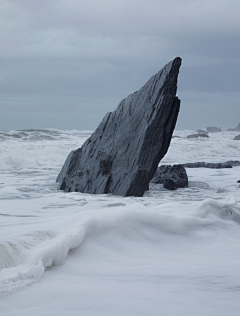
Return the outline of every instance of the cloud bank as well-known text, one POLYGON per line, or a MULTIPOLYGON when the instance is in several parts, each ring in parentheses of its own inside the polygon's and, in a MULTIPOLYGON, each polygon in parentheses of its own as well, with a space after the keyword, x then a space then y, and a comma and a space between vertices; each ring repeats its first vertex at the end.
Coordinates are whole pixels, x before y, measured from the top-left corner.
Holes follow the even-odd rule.
POLYGON ((204 1, 172 0, 165 1, 147 0, 93 0, 89 2, 78 0, 54 0, 50 1, 16 0, 0 0, 0 61, 1 65, 0 82, 0 91, 1 129, 45 128, 50 127, 66 129, 94 129, 101 120, 105 113, 116 108, 117 104, 130 93, 137 90, 169 61, 177 56, 183 57, 183 64, 180 72, 178 94, 182 102, 177 128, 182 129, 194 129, 212 125, 224 128, 235 126, 240 122, 240 99, 239 84, 240 62, 239 19, 240 5, 239 1, 212 0, 204 1))

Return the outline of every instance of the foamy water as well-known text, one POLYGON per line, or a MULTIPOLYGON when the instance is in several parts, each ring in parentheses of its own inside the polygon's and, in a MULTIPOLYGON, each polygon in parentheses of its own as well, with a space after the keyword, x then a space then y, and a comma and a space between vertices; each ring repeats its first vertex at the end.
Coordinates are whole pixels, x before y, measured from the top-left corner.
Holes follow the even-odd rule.
MULTIPOLYGON (((152 185, 142 198, 107 195, 94 195, 78 193, 66 193, 57 190, 55 180, 69 152, 79 147, 91 135, 90 131, 67 131, 49 129, 45 130, 0 131, 0 169, 1 173, 0 188, 0 290, 1 294, 0 307, 1 315, 125 315, 238 315, 240 306, 239 296, 240 280, 239 266, 240 262, 240 199, 239 194, 240 166, 229 169, 187 169, 189 180, 189 188, 167 191, 160 185, 152 185)), ((203 161, 208 162, 224 162, 230 160, 240 160, 240 141, 233 141, 236 132, 224 132, 211 134, 209 139, 186 139, 191 131, 174 132, 179 138, 173 138, 168 153, 160 163, 169 164, 203 161)))

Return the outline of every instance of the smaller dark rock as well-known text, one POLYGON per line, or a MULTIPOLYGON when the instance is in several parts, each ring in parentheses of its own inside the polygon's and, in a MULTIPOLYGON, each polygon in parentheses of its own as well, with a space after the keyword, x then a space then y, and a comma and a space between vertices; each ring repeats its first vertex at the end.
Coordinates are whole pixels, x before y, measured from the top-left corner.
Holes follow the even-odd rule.
POLYGON ((240 134, 235 137, 234 136, 234 140, 240 140, 240 134))
POLYGON ((206 128, 207 132, 212 133, 221 132, 222 131, 220 126, 220 128, 216 127, 208 127, 206 128))
POLYGON ((238 180, 237 183, 240 183, 240 180, 238 180))
POLYGON ((154 175, 153 179, 151 181, 152 183, 163 184, 164 188, 171 190, 176 190, 177 188, 181 188, 188 187, 188 179, 187 174, 185 168, 181 165, 165 165, 159 167, 154 175))
POLYGON ((208 138, 210 137, 206 134, 200 133, 201 134, 196 134, 188 135, 187 138, 208 138))

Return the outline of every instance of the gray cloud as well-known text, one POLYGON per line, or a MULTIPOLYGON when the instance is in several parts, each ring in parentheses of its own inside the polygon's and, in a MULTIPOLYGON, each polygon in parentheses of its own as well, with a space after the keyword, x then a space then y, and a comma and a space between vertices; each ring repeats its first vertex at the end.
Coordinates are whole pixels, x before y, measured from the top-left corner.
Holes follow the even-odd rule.
POLYGON ((181 111, 178 122, 178 128, 197 128, 215 124, 224 128, 237 125, 240 120, 239 104, 240 100, 239 85, 240 56, 239 29, 239 1, 201 1, 114 0, 93 0, 89 3, 78 0, 54 0, 50 1, 16 0, 0 0, 0 63, 1 67, 0 82, 0 91, 1 129, 36 128, 52 127, 63 128, 94 129, 107 111, 112 111, 124 97, 140 88, 145 82, 169 61, 178 55, 184 59, 180 73, 178 94, 182 101, 181 111))

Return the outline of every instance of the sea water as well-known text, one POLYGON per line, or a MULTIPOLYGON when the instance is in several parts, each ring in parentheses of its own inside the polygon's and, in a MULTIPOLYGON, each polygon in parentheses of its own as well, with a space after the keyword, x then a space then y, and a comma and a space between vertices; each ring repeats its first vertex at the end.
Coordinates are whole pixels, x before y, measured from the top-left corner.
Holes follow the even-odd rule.
MULTIPOLYGON (((211 169, 199 168, 187 169, 189 180, 189 187, 172 191, 165 190, 162 185, 150 184, 150 190, 142 197, 123 197, 111 195, 95 195, 79 193, 66 193, 58 190, 55 181, 67 156, 71 150, 79 148, 90 135, 91 131, 45 129, 41 130, 0 131, 0 306, 0 315, 169 315, 238 316, 240 309, 240 183, 240 166, 229 169, 211 169)), ((236 132, 222 132, 210 134, 210 138, 186 139, 192 131, 176 131, 177 138, 173 138, 168 152, 160 164, 173 164, 202 161, 207 162, 224 162, 230 160, 240 160, 240 141, 233 141, 236 132)))

